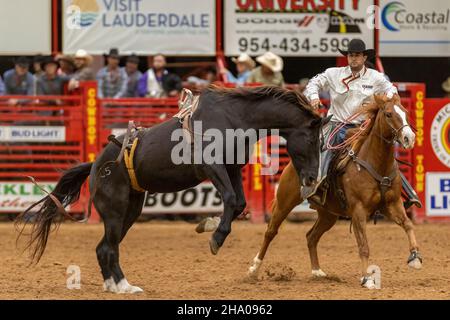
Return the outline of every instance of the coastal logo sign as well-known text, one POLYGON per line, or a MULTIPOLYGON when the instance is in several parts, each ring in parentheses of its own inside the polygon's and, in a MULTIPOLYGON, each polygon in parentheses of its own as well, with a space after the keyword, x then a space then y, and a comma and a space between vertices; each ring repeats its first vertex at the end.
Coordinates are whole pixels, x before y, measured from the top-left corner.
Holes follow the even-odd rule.
POLYGON ((396 16, 399 12, 406 11, 404 10, 404 6, 402 3, 398 2, 392 2, 388 4, 387 4, 382 11, 381 17, 384 25, 388 30, 396 32, 401 30, 397 27, 393 25, 395 25, 396 16))
POLYGON ((97 19, 99 15, 99 6, 96 0, 72 0, 67 8, 66 7, 67 20, 66 22, 69 29, 80 29, 88 27, 92 25, 97 19))
POLYGON ((413 9, 408 10, 404 4, 400 2, 390 2, 382 9, 381 18, 383 24, 389 31, 396 32, 403 30, 408 30, 415 31, 420 30, 443 31, 447 31, 450 18, 450 9, 439 9, 423 11, 417 8, 413 12, 413 9))
POLYGON ((432 123, 430 136, 431 140, 431 144, 434 152, 438 159, 446 166, 450 169, 450 103, 442 108, 436 115, 432 123))

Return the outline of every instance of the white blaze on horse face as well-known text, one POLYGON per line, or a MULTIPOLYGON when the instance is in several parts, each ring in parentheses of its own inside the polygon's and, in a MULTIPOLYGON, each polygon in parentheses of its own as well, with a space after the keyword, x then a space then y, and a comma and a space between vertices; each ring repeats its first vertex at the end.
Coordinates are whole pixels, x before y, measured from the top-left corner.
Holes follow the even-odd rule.
POLYGON ((403 147, 407 149, 411 149, 414 145, 415 141, 415 135, 412 130, 410 126, 409 126, 406 118, 406 114, 399 106, 395 105, 394 104, 394 109, 399 116, 401 117, 402 121, 402 125, 404 126, 401 131, 401 141, 403 145, 403 147))

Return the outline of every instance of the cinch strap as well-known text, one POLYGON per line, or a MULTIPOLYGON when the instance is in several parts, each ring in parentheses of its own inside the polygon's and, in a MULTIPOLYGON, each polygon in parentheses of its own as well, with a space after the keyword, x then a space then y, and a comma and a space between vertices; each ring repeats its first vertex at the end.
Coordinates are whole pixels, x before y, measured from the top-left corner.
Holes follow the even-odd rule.
POLYGON ((134 164, 133 160, 136 147, 138 142, 138 138, 135 138, 132 144, 131 151, 125 150, 124 155, 124 160, 130 179, 132 188, 137 191, 139 192, 143 192, 147 191, 140 187, 138 182, 136 176, 134 168, 134 164))

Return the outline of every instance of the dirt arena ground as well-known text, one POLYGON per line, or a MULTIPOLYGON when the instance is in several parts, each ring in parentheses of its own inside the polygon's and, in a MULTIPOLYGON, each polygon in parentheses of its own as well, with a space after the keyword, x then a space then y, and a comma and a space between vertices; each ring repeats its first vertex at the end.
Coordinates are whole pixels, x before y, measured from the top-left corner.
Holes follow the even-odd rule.
POLYGON ((371 253, 370 263, 379 265, 382 270, 382 290, 369 290, 359 287, 359 261, 354 235, 349 233, 349 222, 341 221, 323 237, 318 249, 323 270, 329 274, 328 278, 317 280, 311 278, 305 235, 312 223, 286 223, 270 249, 261 270, 259 282, 252 283, 245 279, 245 275, 250 262, 257 252, 265 230, 265 225, 253 225, 247 222, 234 222, 232 233, 217 256, 210 255, 208 241, 210 234, 197 235, 194 230, 195 225, 184 222, 159 222, 139 223, 133 226, 121 246, 121 259, 122 267, 130 283, 142 287, 146 292, 136 295, 121 295, 103 292, 101 276, 95 254, 95 248, 103 233, 103 225, 84 225, 69 223, 63 224, 57 233, 51 236, 46 253, 38 266, 28 267, 27 256, 16 249, 14 226, 10 223, 0 223, 1 262, 0 299, 450 299, 450 225, 419 225, 415 230, 424 260, 423 270, 411 270, 407 267, 408 247, 406 236, 399 227, 388 223, 369 224, 368 229, 371 253), (68 290, 66 286, 66 267, 73 264, 81 267, 81 290, 68 290))

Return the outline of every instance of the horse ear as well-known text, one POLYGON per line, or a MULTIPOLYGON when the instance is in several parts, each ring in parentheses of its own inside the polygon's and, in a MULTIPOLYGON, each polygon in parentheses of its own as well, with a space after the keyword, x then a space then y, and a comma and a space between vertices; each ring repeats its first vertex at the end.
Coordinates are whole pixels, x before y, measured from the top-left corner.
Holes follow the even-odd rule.
POLYGON ((326 117, 321 119, 321 126, 324 126, 329 123, 333 116, 334 115, 330 115, 326 117))
POLYGON ((315 127, 321 125, 319 126, 323 126, 325 125, 331 120, 332 116, 333 115, 329 115, 329 116, 323 118, 319 118, 312 121, 311 126, 315 127))

